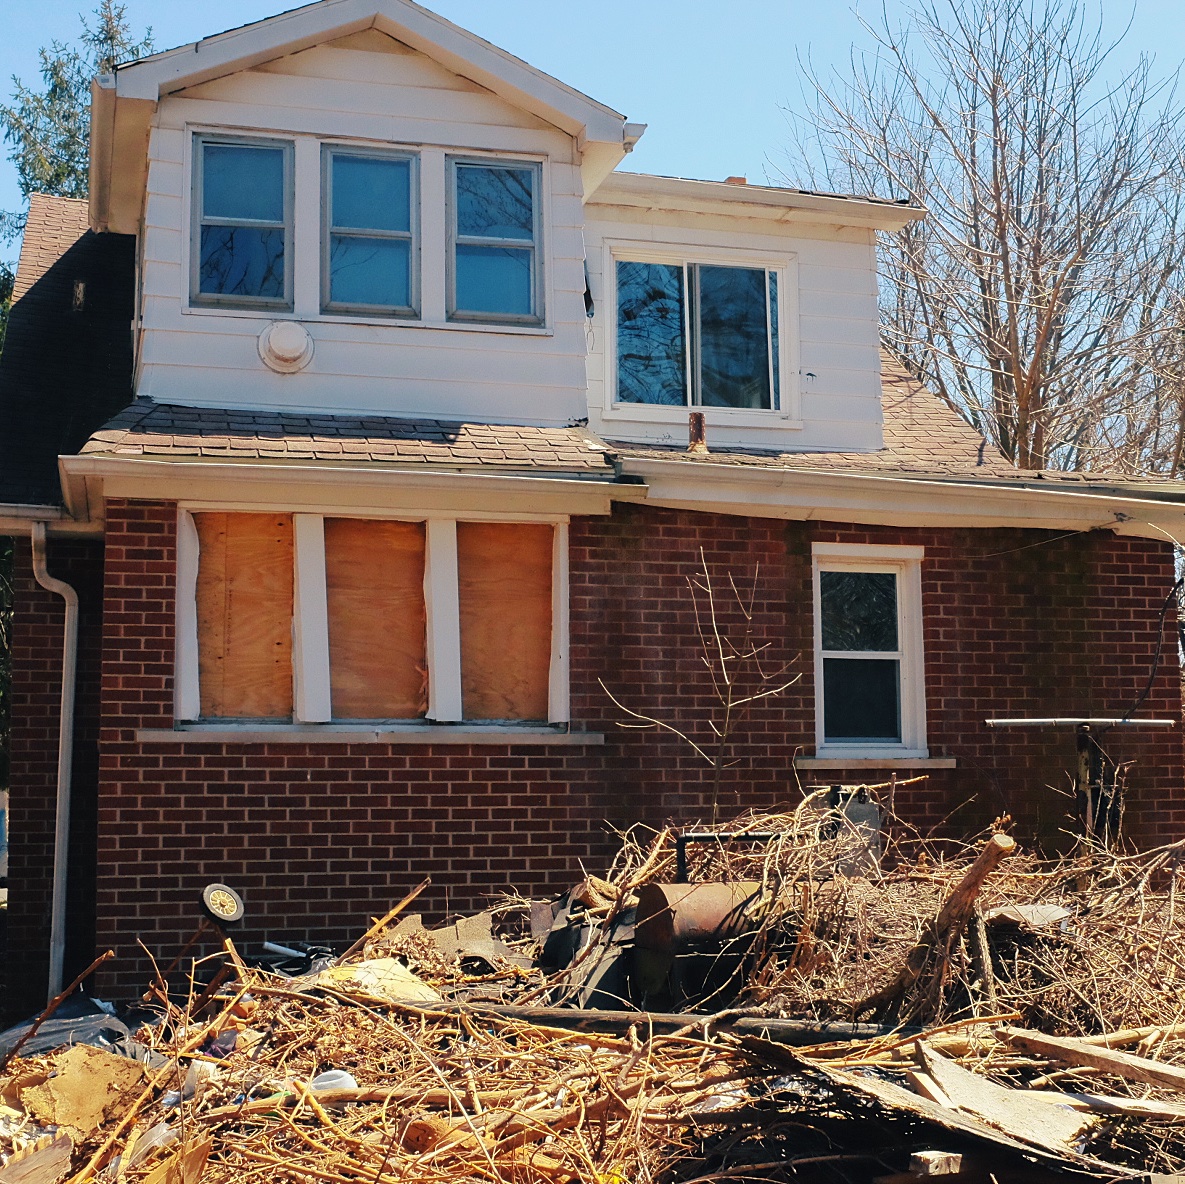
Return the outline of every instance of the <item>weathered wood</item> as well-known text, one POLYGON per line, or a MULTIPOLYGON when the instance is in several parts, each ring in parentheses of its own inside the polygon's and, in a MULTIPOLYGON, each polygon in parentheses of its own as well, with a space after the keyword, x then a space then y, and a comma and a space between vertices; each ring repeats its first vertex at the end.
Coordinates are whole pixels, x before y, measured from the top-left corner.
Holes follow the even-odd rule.
POLYGON ((854 1013, 858 1016, 870 1011, 879 1015, 891 1008, 918 980, 932 952, 941 945, 949 945, 962 931, 973 912, 976 900, 987 878, 1016 847, 1015 839, 1003 834, 994 834, 959 883, 948 896, 935 920, 908 954, 902 968, 888 985, 859 1004, 854 1013))
POLYGON ((552 572, 553 528, 550 524, 457 522, 457 555, 460 617, 463 715, 466 720, 547 720, 548 698, 552 642, 552 572))
POLYGON ((1070 1107, 1074 1109, 1091 1111, 1100 1115, 1148 1117, 1185 1121, 1185 1107, 1151 1099, 1140 1099, 1117 1096, 1035 1089, 1025 1091, 1024 1096, 1057 1105, 1070 1107))
POLYGON ((1011 1046, 1028 1052, 1053 1058, 1061 1063, 1091 1067, 1131 1080, 1185 1092, 1185 1068, 1155 1061, 1074 1038, 1055 1037, 1032 1031, 1005 1026, 997 1029, 997 1037, 1011 1046))

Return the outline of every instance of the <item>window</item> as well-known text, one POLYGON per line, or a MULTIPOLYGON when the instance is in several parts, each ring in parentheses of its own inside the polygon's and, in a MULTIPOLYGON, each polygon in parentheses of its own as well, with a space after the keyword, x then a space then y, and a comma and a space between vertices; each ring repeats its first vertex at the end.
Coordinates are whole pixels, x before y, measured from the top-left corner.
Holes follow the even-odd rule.
POLYGON ((779 270, 769 268, 686 262, 653 262, 618 259, 615 264, 617 313, 616 328, 617 375, 616 396, 618 404, 647 404, 678 407, 693 406, 747 410, 779 410, 781 403, 779 304, 779 270))
POLYGON ((415 221, 415 159, 410 156, 326 147, 324 151, 324 217, 322 277, 322 310, 412 316, 418 315, 418 251, 415 221))
POLYGON ((566 722, 566 526, 563 522, 403 521, 325 517, 320 515, 198 511, 181 515, 178 551, 178 718, 184 720, 349 721, 566 722))
POLYGON ((284 309, 292 307, 291 260, 292 220, 292 143, 279 141, 234 141, 202 136, 195 138, 195 204, 191 274, 191 297, 194 303, 284 309))
POLYGON ((454 319, 540 324, 543 319, 540 266, 540 212, 541 165, 534 163, 450 160, 450 269, 449 316, 454 319))
POLYGON ((815 545, 815 596, 816 736, 820 754, 862 756, 926 756, 925 735, 920 576, 921 548, 815 545))

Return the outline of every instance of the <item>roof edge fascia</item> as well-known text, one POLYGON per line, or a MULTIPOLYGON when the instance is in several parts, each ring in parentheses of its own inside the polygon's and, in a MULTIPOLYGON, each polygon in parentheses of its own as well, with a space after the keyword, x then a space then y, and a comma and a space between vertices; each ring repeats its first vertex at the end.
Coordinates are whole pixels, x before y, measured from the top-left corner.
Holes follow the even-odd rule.
POLYGON ((679 508, 795 520, 836 521, 870 525, 1000 527, 1077 530, 1110 529, 1116 533, 1169 541, 1185 540, 1185 489, 1176 501, 1109 486, 1068 489, 933 476, 905 476, 812 469, 756 469, 720 464, 626 457, 621 460, 622 473, 639 478, 648 487, 647 503, 679 508))

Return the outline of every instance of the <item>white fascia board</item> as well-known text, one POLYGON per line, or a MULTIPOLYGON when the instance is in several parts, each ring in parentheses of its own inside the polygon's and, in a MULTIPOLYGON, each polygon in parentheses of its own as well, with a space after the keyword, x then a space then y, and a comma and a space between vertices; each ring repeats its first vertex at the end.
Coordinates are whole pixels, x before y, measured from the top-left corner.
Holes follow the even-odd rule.
POLYGON ((619 144, 625 150, 625 117, 482 39, 409 0, 321 0, 315 3, 132 63, 117 70, 118 96, 157 100, 162 95, 233 73, 373 26, 521 108, 577 136, 619 144))
POLYGON ((590 203, 630 208, 657 209, 753 218, 790 224, 821 224, 865 227, 885 231, 896 231, 926 215, 926 209, 916 206, 875 201, 854 197, 808 194, 784 188, 665 177, 616 171, 603 180, 590 203))
POLYGON ((1109 529, 1121 534, 1185 542, 1185 494, 1177 503, 1099 490, 1018 488, 1012 485, 933 478, 911 478, 862 473, 757 468, 701 462, 625 458, 622 472, 641 478, 648 489, 646 502, 660 506, 758 517, 899 526, 1006 527, 1076 530, 1109 529))
POLYGON ((643 500, 647 493, 643 485, 620 485, 602 480, 385 469, 160 460, 83 455, 58 457, 67 506, 78 518, 101 519, 103 498, 118 497, 167 500, 258 509, 363 514, 405 513, 423 516, 434 513, 551 518, 566 515, 608 515, 615 500, 643 500))

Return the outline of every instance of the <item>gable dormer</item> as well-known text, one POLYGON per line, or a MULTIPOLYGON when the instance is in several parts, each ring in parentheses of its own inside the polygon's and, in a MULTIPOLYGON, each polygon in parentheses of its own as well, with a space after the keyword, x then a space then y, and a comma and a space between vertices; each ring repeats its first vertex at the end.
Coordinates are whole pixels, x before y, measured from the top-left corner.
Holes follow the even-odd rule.
POLYGON ((128 65, 96 86, 92 223, 140 235, 137 394, 160 402, 557 424, 586 415, 583 199, 619 161, 640 131, 610 110, 406 0, 324 0, 318 4, 128 65))

